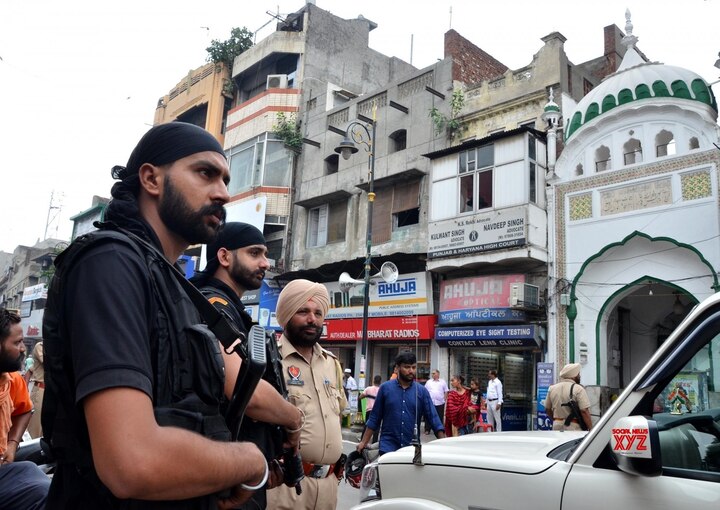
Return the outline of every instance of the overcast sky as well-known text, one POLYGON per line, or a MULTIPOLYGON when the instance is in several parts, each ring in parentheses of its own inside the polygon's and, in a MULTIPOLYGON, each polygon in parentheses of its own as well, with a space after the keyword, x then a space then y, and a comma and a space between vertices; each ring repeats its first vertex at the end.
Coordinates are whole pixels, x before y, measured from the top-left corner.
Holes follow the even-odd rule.
MULTIPOLYGON (((266 11, 286 15, 299 9, 304 1, 180 0, 126 0, 118 3, 99 0, 1 0, 0 5, 0 171, 0 250, 12 252, 18 244, 31 245, 44 238, 52 192, 57 206, 63 206, 47 237, 69 238, 71 227, 70 217, 90 207, 93 195, 109 196, 111 166, 125 163, 136 142, 152 123, 157 100, 175 86, 189 71, 206 63, 206 48, 212 39, 227 39, 233 26, 245 27, 262 39, 274 30, 274 20, 266 11)), ((542 46, 541 37, 557 30, 567 38, 565 49, 571 61, 578 64, 603 54, 603 26, 617 24, 624 32, 626 7, 630 9, 639 48, 652 60, 691 69, 710 82, 718 80, 720 70, 714 67, 720 48, 720 0, 604 0, 598 3, 579 0, 503 0, 366 0, 357 3, 344 0, 317 0, 316 5, 346 19, 362 15, 379 25, 370 35, 370 46, 383 53, 411 61, 419 69, 443 57, 443 34, 451 27, 513 70, 527 65, 542 46)), ((720 96, 718 84, 712 88, 720 96)))

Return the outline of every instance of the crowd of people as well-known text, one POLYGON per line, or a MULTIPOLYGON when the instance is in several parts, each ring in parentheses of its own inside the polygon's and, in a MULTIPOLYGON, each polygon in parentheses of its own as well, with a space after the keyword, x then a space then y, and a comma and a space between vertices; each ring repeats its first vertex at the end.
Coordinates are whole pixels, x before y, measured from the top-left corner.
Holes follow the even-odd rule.
MULTIPOLYGON (((47 509, 149 508, 158 509, 334 509, 345 460, 342 450, 341 419, 349 397, 357 395, 357 382, 332 353, 318 344, 331 300, 323 284, 297 278, 286 284, 279 294, 275 313, 283 334, 277 339, 256 328, 241 299, 245 292, 259 289, 269 267, 267 247, 262 232, 249 224, 224 221, 230 174, 224 151, 213 135, 195 125, 178 122, 152 127, 139 141, 125 165, 113 167, 112 199, 97 230, 78 238, 56 260, 43 321, 43 341, 34 346, 31 363, 24 364, 26 348, 18 314, 0 309, 0 508, 47 509), (26 430, 33 437, 42 437, 56 465, 52 480, 33 463, 16 461, 15 454, 26 430), (207 244, 207 266, 189 282, 174 263, 190 244, 207 244), (259 341, 267 364, 260 372, 254 357, 259 341)), ((495 371, 489 371, 484 398, 477 378, 467 388, 461 375, 452 376, 450 389, 436 369, 424 386, 415 380, 417 361, 414 352, 402 351, 396 357, 392 377, 384 383, 378 375, 358 398, 367 401, 367 419, 358 450, 379 439, 380 455, 417 442, 422 423, 439 438, 473 432, 484 410, 493 429, 501 431, 502 384, 495 371)), ((578 376, 569 392, 582 400, 578 376)), ((574 369, 561 375, 573 378, 574 369)))

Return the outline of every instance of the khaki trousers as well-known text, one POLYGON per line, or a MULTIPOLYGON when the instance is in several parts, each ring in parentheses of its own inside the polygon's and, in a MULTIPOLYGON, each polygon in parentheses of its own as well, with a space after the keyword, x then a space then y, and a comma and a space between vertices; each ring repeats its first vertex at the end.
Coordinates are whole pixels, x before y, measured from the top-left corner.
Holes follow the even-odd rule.
POLYGON ((267 492, 267 508, 275 510, 335 510, 337 505, 338 479, 332 472, 328 477, 318 479, 306 477, 301 481, 302 493, 300 496, 297 495, 294 487, 289 487, 282 485, 267 492))

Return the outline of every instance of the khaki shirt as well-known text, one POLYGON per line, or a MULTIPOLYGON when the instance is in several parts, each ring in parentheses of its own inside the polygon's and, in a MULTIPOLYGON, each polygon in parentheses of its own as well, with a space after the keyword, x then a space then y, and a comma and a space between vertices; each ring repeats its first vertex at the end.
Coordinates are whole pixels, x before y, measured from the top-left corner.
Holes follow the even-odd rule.
POLYGON ((570 414, 570 407, 561 405, 570 401, 570 388, 574 383, 573 394, 574 398, 577 403, 580 410, 589 409, 590 403, 585 388, 571 379, 561 379, 557 384, 550 386, 544 405, 546 409, 551 409, 554 420, 565 420, 570 414))
POLYGON ((341 414, 347 404, 346 398, 342 387, 342 379, 338 380, 339 364, 333 355, 317 344, 313 347, 313 354, 310 363, 301 355, 284 335, 279 340, 279 348, 283 357, 282 364, 290 402, 303 410, 305 414, 305 422, 301 435, 301 455, 304 462, 326 465, 336 463, 342 452, 341 414))
POLYGON ((38 382, 44 382, 44 359, 43 342, 38 342, 35 346, 32 354, 34 362, 32 368, 30 369, 31 375, 30 380, 38 382))

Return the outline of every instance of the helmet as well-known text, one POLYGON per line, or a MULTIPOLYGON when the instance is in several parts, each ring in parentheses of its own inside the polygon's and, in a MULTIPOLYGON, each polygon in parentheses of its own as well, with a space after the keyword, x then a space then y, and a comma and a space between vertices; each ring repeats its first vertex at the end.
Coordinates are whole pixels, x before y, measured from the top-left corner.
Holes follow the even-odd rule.
POLYGON ((363 469, 366 464, 366 460, 362 453, 353 450, 348 456, 345 466, 345 479, 355 488, 360 488, 363 469))

